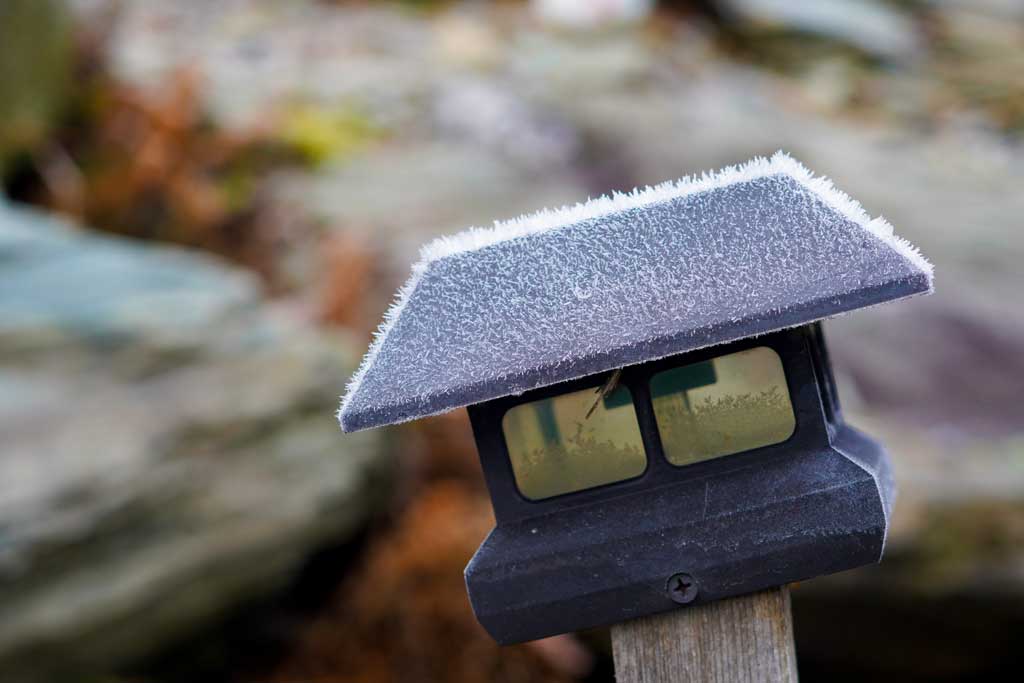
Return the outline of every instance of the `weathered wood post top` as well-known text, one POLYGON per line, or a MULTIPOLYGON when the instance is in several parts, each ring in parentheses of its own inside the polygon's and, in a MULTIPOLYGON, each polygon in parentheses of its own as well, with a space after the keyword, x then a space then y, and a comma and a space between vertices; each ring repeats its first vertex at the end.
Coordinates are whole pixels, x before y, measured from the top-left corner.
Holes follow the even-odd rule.
POLYGON ((401 290, 342 403, 338 416, 346 432, 397 423, 467 406, 498 523, 465 570, 470 599, 480 623, 502 644, 631 619, 763 589, 879 561, 885 544, 893 493, 889 463, 881 445, 844 423, 819 321, 836 314, 932 291, 932 268, 919 252, 828 182, 781 153, 739 167, 469 231, 427 244, 409 282, 401 290))

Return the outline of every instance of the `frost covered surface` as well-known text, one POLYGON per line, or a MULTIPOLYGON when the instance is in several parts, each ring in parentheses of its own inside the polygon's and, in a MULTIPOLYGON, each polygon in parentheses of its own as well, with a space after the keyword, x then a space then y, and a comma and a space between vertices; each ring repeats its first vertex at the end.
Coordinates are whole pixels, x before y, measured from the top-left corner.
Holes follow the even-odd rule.
POLYGON ((346 432, 400 422, 603 371, 810 322, 866 306, 932 291, 932 266, 882 219, 871 219, 856 202, 782 153, 719 172, 527 216, 486 229, 476 228, 427 244, 410 280, 399 293, 342 404, 338 415, 346 432))

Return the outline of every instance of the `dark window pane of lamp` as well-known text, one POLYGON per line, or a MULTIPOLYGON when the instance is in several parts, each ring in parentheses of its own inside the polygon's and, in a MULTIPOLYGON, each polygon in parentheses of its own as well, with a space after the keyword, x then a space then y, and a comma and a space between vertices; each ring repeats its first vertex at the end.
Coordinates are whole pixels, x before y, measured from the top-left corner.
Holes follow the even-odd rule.
POLYGON ((646 468, 646 456, 631 396, 627 387, 621 386, 601 398, 601 387, 578 391, 513 407, 504 416, 502 424, 516 483, 521 493, 528 498, 538 500, 640 476, 646 468))
POLYGON ((686 465, 782 442, 791 436, 795 428, 795 420, 781 360, 775 351, 766 347, 758 347, 699 363, 664 371, 651 378, 650 385, 654 411, 666 458, 674 465, 686 465))

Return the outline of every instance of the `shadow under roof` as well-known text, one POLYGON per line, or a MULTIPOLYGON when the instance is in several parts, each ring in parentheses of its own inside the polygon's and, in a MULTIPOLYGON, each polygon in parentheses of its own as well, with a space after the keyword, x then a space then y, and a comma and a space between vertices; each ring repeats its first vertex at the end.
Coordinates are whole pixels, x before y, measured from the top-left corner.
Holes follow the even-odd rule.
POLYGON ((910 244, 895 236, 885 220, 869 218, 856 202, 782 153, 718 173, 517 219, 488 229, 475 229, 430 243, 390 311, 345 396, 338 416, 345 432, 401 422, 633 364, 808 323, 867 306, 932 291, 932 267, 910 244))

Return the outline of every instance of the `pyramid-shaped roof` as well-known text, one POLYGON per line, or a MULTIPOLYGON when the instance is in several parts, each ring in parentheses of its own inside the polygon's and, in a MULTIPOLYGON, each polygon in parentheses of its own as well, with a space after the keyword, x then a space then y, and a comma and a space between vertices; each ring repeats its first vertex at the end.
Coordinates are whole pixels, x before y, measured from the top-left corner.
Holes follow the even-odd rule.
POLYGON ((867 306, 932 291, 932 268, 916 249, 896 235, 882 218, 870 219, 857 203, 791 158, 781 153, 724 171, 529 216, 430 242, 389 312, 338 410, 342 428, 349 431, 405 421, 604 371, 811 322, 867 306))

